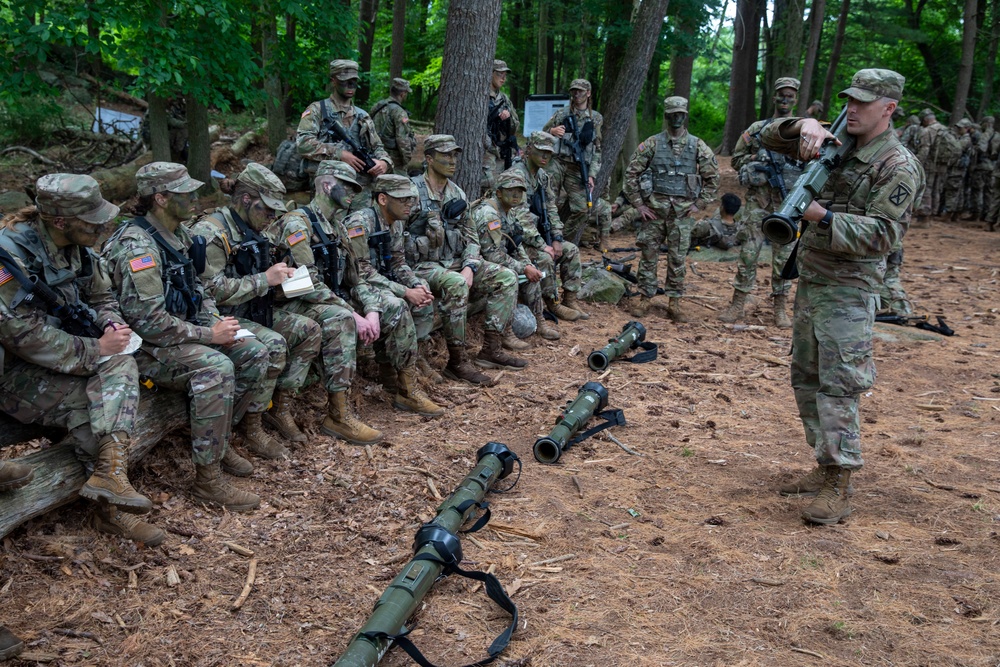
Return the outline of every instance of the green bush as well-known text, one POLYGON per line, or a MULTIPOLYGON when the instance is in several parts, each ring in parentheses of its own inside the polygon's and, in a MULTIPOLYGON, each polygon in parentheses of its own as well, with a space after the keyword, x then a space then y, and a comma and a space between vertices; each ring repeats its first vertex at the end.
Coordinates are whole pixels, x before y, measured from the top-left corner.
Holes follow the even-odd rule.
POLYGON ((64 108, 49 97, 31 96, 11 101, 0 103, 0 145, 20 145, 32 147, 44 146, 48 137, 54 129, 60 126, 64 115, 64 108))
POLYGON ((714 149, 721 143, 726 117, 726 106, 718 104, 709 97, 699 95, 690 100, 688 127, 690 132, 704 141, 709 147, 714 149))

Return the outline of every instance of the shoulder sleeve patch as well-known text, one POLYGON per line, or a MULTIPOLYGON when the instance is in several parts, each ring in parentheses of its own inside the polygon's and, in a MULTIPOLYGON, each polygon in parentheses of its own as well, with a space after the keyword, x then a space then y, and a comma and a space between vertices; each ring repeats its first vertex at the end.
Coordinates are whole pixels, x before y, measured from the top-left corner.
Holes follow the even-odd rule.
POLYGON ((408 116, 404 115, 399 120, 403 123, 408 123, 409 119, 408 120, 408 116))
POLYGON ((130 268, 133 273, 152 268, 157 266, 152 254, 147 254, 137 257, 129 261, 130 268))
POLYGON ((0 264, 0 286, 1 286, 13 279, 13 276, 9 270, 4 266, 0 264))
POLYGON ((301 115, 301 118, 305 118, 310 115, 311 115, 311 109, 307 108, 301 115))
POLYGON ((291 247, 304 240, 306 240, 307 236, 305 232, 301 230, 299 230, 290 235, 286 239, 287 242, 290 248, 291 247))
POLYGON ((904 183, 899 183, 888 196, 889 201, 894 205, 898 207, 903 206, 912 194, 904 183))
POLYGON ((363 235, 364 233, 364 226, 359 224, 355 226, 349 227, 347 231, 349 238, 353 239, 363 235))
POLYGON ((487 222, 487 227, 490 231, 494 231, 501 228, 501 222, 498 218, 487 222))

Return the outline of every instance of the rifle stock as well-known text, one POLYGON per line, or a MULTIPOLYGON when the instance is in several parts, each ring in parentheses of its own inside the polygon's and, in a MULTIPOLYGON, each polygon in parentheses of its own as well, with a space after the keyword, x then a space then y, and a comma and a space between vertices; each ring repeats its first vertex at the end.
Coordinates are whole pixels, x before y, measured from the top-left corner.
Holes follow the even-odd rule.
POLYGON ((372 155, 350 136, 346 129, 339 121, 331 117, 328 124, 328 131, 337 139, 345 143, 349 146, 350 152, 364 163, 364 167, 362 172, 367 174, 370 170, 374 169, 376 165, 372 155))

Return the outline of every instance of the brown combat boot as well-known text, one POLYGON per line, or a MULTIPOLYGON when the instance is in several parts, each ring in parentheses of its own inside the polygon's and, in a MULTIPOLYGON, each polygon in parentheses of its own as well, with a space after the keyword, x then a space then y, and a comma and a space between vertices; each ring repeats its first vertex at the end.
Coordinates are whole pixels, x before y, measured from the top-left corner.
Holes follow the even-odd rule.
POLYGON ((123 512, 121 507, 98 503, 91 517, 91 525, 100 532, 124 537, 138 543, 143 543, 148 546, 159 546, 166 538, 166 533, 152 524, 145 522, 134 516, 123 512))
POLYGON ((677 323, 685 323, 690 320, 681 308, 681 299, 678 297, 670 297, 667 312, 668 318, 677 323))
POLYGON ((513 329, 508 326, 508 327, 502 336, 502 348, 512 351, 521 351, 530 349, 531 345, 525 341, 520 339, 513 333, 513 329))
POLYGON ((849 503, 848 490, 852 471, 835 465, 830 465, 825 468, 824 484, 811 504, 802 511, 802 518, 808 522, 826 525, 835 524, 850 515, 852 511, 849 503))
POLYGON ((127 434, 122 432, 105 435, 99 443, 99 453, 93 474, 79 491, 79 495, 90 500, 106 502, 119 507, 124 512, 135 514, 143 514, 152 510, 152 500, 138 493, 130 484, 127 473, 127 434))
POLYGON ((553 326, 545 319, 543 315, 536 314, 536 331, 535 333, 544 339, 552 341, 559 340, 561 336, 557 328, 553 326))
POLYGON ((383 437, 381 432, 370 427, 359 420, 351 411, 348 404, 346 391, 328 392, 328 414, 321 426, 321 430, 324 434, 338 438, 357 445, 375 444, 381 441, 383 437))
POLYGON ((33 469, 27 465, 8 460, 0 460, 0 492, 4 492, 16 489, 24 486, 31 482, 34 476, 33 469))
MULTIPOLYGON (((825 466, 817 465, 810 472, 796 480, 785 484, 779 487, 779 494, 783 496, 796 497, 811 497, 816 496, 823 487, 825 480, 825 466)), ((848 495, 853 495, 854 491, 853 486, 848 486, 848 495)))
POLYGON ((260 504, 260 498, 255 494, 243 491, 233 486, 223 477, 220 463, 205 465, 196 465, 196 479, 191 491, 194 499, 205 504, 221 506, 231 511, 240 512, 250 511, 258 508, 260 504))
POLYGON ((745 315, 744 311, 747 299, 747 293, 738 290, 734 290, 732 300, 728 307, 718 315, 717 319, 722 322, 727 323, 735 323, 744 319, 745 315))
POLYGON ((221 466, 223 471, 231 475, 239 477, 247 477, 251 475, 253 471, 253 465, 236 450, 232 443, 228 443, 225 453, 221 461, 221 466))
POLYGON ((521 371, 527 366, 528 362, 508 354, 502 349, 502 338, 500 333, 495 331, 485 331, 483 345, 475 361, 476 365, 486 368, 494 368, 521 371))
POLYGON ((792 327, 792 323, 786 312, 787 295, 783 294, 775 294, 773 297, 773 322, 775 327, 787 329, 792 327))
POLYGON ((264 422, 278 431, 285 440, 295 443, 305 443, 307 439, 306 435, 299 429, 291 413, 292 393, 288 390, 276 389, 273 395, 273 407, 263 415, 264 422))
POLYGON ((588 320, 591 316, 583 310, 581 302, 576 292, 564 290, 563 305, 567 308, 571 309, 577 312, 580 320, 588 320))
POLYGON ((448 362, 443 374, 450 379, 463 381, 478 386, 491 386, 494 382, 492 378, 478 371, 474 365, 468 361, 466 347, 461 344, 448 344, 449 358, 448 362))
POLYGON ((580 319, 580 315, 578 312, 555 300, 546 298, 544 301, 548 310, 560 320, 574 322, 580 319))
POLYGON ((645 317, 651 305, 651 298, 644 295, 638 295, 630 298, 631 304, 630 314, 634 317, 639 318, 645 317))
POLYGON ((262 413, 247 413, 241 421, 237 428, 237 432, 243 437, 243 446, 251 453, 261 458, 275 460, 290 456, 288 449, 264 431, 262 424, 262 413))
POLYGON ((398 371, 398 390, 394 397, 393 405, 398 409, 415 413, 429 417, 440 417, 445 413, 445 409, 432 401, 419 387, 417 382, 415 365, 398 371))
POLYGON ((398 379, 398 374, 396 369, 388 362, 380 362, 378 365, 379 379, 384 391, 388 396, 393 397, 399 392, 398 379))
POLYGON ((4 626, 0 626, 0 661, 4 661, 19 655, 23 650, 25 645, 23 641, 4 626))
POLYGON ((443 376, 431 364, 429 360, 430 356, 427 349, 430 345, 430 339, 418 342, 417 363, 417 368, 421 376, 434 384, 442 384, 444 380, 443 376))

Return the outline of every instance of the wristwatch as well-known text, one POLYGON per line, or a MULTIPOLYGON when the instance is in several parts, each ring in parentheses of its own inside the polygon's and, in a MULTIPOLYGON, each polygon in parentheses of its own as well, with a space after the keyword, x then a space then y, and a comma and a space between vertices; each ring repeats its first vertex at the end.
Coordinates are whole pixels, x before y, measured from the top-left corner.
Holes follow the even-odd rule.
POLYGON ((822 230, 828 230, 833 220, 833 212, 828 209, 821 220, 817 223, 817 227, 822 230))
POLYGON ((464 268, 469 268, 472 272, 474 276, 477 272, 478 268, 472 264, 468 264, 463 267, 464 268))
POLYGON ((553 241, 561 243, 565 241, 562 235, 554 235, 553 237, 553 241))

